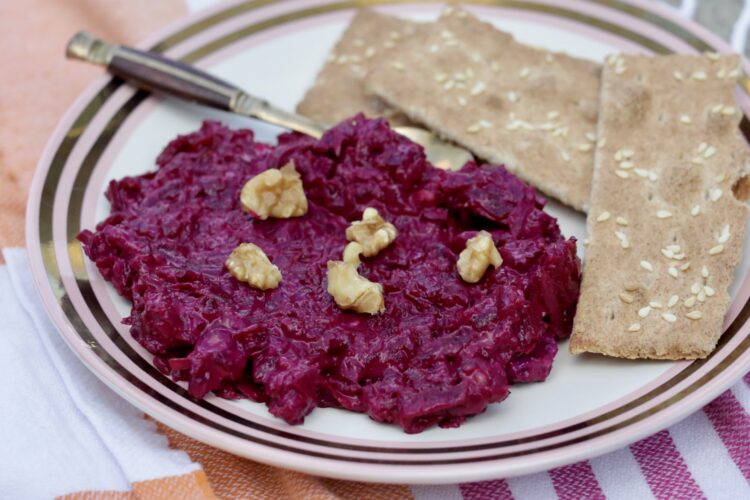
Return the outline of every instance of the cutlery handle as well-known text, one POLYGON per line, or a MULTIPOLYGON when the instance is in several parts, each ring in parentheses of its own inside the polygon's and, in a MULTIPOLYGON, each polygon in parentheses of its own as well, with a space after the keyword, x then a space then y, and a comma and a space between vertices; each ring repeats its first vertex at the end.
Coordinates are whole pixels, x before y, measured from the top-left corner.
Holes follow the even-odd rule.
POLYGON ((109 43, 98 39, 86 32, 79 32, 72 38, 67 47, 66 53, 68 57, 82 60, 107 67, 110 73, 127 80, 139 87, 151 91, 158 91, 190 101, 227 111, 238 113, 316 137, 320 137, 325 130, 325 127, 298 115, 276 108, 263 100, 252 96, 235 86, 198 69, 178 61, 169 59, 158 54, 109 43))

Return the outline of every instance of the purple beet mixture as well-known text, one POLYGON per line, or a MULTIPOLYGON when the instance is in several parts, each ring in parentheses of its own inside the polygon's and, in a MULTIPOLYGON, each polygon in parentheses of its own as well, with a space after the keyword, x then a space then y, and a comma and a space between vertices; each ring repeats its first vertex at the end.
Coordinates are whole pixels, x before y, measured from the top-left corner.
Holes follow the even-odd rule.
POLYGON ((230 130, 218 123, 206 122, 199 131, 173 140, 158 158, 158 171, 111 182, 107 192, 112 214, 92 231, 84 230, 79 236, 85 251, 108 281, 133 304, 131 315, 124 320, 135 339, 154 355, 157 367, 177 380, 188 380, 190 394, 200 399, 210 391, 229 399, 246 397, 267 404, 271 414, 298 425, 316 407, 339 407, 367 414, 376 421, 396 423, 412 434, 434 425, 454 427, 508 395, 510 384, 545 380, 557 350, 556 340, 569 336, 579 291, 580 273, 574 239, 564 239, 554 218, 542 211, 545 200, 502 167, 468 164, 458 172, 445 172, 428 164, 420 147, 390 130, 386 122, 357 116, 330 130, 320 141, 296 134, 283 134, 277 146, 255 142, 251 130, 230 130), (371 205, 400 231, 394 243, 375 257, 363 259, 359 273, 384 286, 386 313, 374 316, 340 310, 326 291, 326 262, 341 259, 347 225, 371 205), (302 218, 257 220, 242 210, 238 195, 245 181, 267 169, 282 166, 292 159, 302 176, 310 211, 302 218), (262 292, 234 279, 223 266, 228 254, 241 242, 257 243, 280 269, 284 279, 277 289, 262 292), (460 280, 455 263, 467 240, 481 229, 490 231, 505 263, 498 269, 489 268, 481 282, 471 285, 460 280))

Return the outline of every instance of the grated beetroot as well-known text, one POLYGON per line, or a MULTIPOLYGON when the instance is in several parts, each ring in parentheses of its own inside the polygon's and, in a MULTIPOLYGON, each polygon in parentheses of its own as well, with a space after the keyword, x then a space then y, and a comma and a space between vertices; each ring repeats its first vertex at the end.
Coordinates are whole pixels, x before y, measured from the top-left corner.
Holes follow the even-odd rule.
POLYGON ((245 397, 268 404, 271 414, 298 425, 316 407, 339 407, 367 414, 376 421, 396 423, 412 434, 432 426, 453 427, 507 396, 512 383, 542 381, 548 376, 559 340, 569 335, 579 292, 580 274, 574 239, 563 238, 554 218, 542 211, 545 200, 502 167, 467 164, 460 172, 445 172, 427 164, 421 147, 390 130, 386 122, 357 116, 330 130, 320 141, 292 133, 280 136, 278 147, 255 142, 251 130, 232 131, 215 122, 206 122, 199 131, 173 140, 157 159, 158 171, 111 182, 107 191, 112 213, 92 231, 84 230, 79 236, 85 251, 120 294, 132 301, 132 314, 124 320, 136 340, 155 356, 155 366, 175 379, 189 381, 189 394, 201 399, 210 391, 229 399, 245 397), (359 273, 384 286, 386 313, 372 316, 339 310, 326 290, 326 261, 341 259, 347 225, 371 205, 400 231, 397 240, 379 255, 364 259, 359 273), (247 179, 269 168, 280 167, 292 159, 302 176, 310 210, 302 218, 258 220, 242 211, 238 193, 247 179), (264 292, 233 279, 223 265, 228 255, 242 241, 258 244, 284 274, 280 288, 264 292), (490 268, 479 283, 469 286, 457 274, 456 261, 467 240, 482 228, 491 232, 505 263, 498 269, 490 268))

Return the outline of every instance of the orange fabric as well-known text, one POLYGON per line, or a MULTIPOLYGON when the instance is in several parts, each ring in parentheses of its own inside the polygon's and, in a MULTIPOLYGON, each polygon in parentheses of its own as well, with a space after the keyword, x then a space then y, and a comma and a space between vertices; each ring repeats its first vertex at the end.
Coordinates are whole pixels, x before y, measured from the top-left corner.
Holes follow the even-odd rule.
MULTIPOLYGON (((184 15, 186 10, 182 0, 64 0, 26 0, 0 2, 0 155, 0 247, 24 245, 24 213, 27 195, 35 167, 45 143, 61 116, 80 92, 100 73, 101 69, 78 62, 66 61, 63 55, 65 44, 77 30, 85 29, 104 38, 125 43, 137 42, 169 21, 184 15)), ((211 500, 215 498, 250 499, 282 498, 391 500, 412 497, 409 488, 405 486, 367 484, 318 478, 245 460, 195 441, 160 424, 159 431, 166 434, 172 447, 184 450, 204 469, 194 473, 133 483, 131 492, 85 491, 63 496, 67 500, 139 500, 184 499, 211 500)))
POLYGON ((228 453, 196 441, 161 424, 157 424, 158 429, 167 436, 171 447, 185 450, 192 459, 202 465, 208 477, 214 492, 220 498, 245 499, 302 498, 313 500, 353 499, 384 500, 413 498, 409 486, 395 485, 379 485, 321 478, 261 464, 234 456, 228 453))

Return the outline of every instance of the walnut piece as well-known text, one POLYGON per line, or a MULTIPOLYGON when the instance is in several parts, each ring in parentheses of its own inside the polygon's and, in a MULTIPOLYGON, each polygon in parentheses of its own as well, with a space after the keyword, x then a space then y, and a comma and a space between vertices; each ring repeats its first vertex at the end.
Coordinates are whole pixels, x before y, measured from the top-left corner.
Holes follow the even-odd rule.
POLYGON ((308 209, 308 203, 303 187, 300 174, 296 171, 293 161, 291 161, 280 169, 269 169, 255 176, 244 184, 240 195, 241 203, 245 210, 253 213, 263 220, 269 217, 276 218, 287 218, 305 215, 308 209))
POLYGON ((340 308, 352 310, 362 313, 376 314, 381 313, 385 310, 382 285, 372 282, 359 274, 357 269, 360 262, 358 254, 363 253, 363 248, 359 243, 353 242, 348 244, 344 251, 343 261, 328 261, 328 292, 340 308))
POLYGON ((486 231, 480 231, 477 235, 467 241, 466 247, 460 254, 457 263, 458 272, 463 280, 469 283, 475 283, 480 280, 490 265, 496 268, 502 264, 502 259, 494 243, 490 234, 486 231))
POLYGON ((363 249, 363 255, 370 257, 376 255, 392 243, 398 235, 398 231, 394 225, 384 220, 375 208, 369 207, 364 210, 361 221, 352 222, 346 231, 347 240, 359 243, 363 249))
POLYGON ((264 290, 276 288, 282 280, 282 276, 280 270, 268 258, 262 249, 256 245, 251 243, 242 243, 234 249, 226 261, 225 264, 231 275, 240 281, 246 282, 252 286, 259 289, 264 290))

